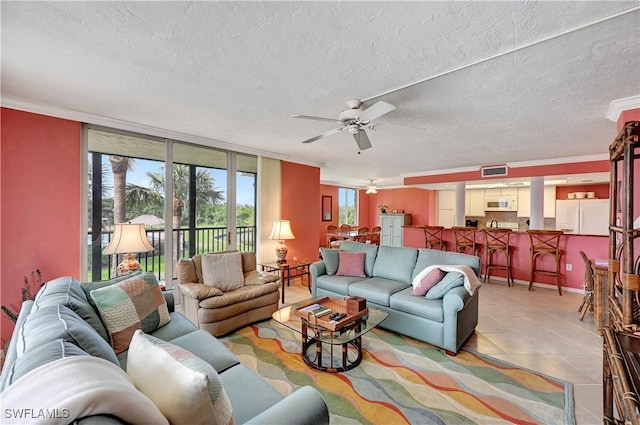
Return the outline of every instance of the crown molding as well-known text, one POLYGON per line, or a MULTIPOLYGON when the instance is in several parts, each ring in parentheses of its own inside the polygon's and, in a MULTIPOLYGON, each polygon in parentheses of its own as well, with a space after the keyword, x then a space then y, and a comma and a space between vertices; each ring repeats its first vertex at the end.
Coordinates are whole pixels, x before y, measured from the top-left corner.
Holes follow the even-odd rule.
POLYGON ((620 116, 623 111, 640 108, 640 95, 624 98, 611 101, 607 112, 605 116, 609 120, 617 123, 620 116))
MULTIPOLYGON (((96 125, 163 138, 242 153, 247 154, 266 157, 279 160, 292 161, 290 156, 270 151, 260 150, 215 139, 179 132, 166 129, 98 115, 72 110, 65 109, 49 105, 38 104, 9 98, 3 96, 0 102, 0 106, 17 110, 96 125)), ((319 163, 305 162, 297 160, 294 162, 321 168, 324 164, 319 163)))
POLYGON ((598 154, 568 157, 555 158, 539 160, 512 162, 508 162, 507 166, 511 168, 529 167, 575 163, 609 160, 609 156, 606 152, 602 154, 598 154))

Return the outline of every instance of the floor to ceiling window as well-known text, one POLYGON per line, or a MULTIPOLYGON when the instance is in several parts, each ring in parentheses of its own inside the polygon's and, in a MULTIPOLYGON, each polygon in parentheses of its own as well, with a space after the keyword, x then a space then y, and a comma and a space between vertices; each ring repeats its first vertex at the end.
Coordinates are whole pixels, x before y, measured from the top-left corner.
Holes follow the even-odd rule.
POLYGON ((255 184, 257 169, 257 157, 185 143, 97 127, 88 126, 85 132, 88 154, 88 278, 94 281, 111 277, 120 258, 102 254, 103 249, 110 243, 115 223, 133 222, 144 223, 148 239, 154 248, 152 252, 140 254, 138 259, 143 270, 153 272, 161 279, 174 275, 177 259, 205 252, 213 252, 228 249, 255 250, 255 184))
POLYGON ((341 224, 357 225, 357 216, 356 212, 357 210, 356 206, 357 192, 355 189, 340 187, 338 193, 339 218, 338 222, 341 224))

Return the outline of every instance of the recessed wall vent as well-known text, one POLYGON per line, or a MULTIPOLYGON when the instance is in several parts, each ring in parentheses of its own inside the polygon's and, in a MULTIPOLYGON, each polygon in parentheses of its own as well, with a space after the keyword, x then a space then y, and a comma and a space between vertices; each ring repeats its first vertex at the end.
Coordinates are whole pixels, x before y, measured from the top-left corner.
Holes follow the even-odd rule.
POLYGON ((483 167, 481 169, 481 177, 488 177, 507 176, 508 174, 508 167, 505 165, 501 166, 483 167))

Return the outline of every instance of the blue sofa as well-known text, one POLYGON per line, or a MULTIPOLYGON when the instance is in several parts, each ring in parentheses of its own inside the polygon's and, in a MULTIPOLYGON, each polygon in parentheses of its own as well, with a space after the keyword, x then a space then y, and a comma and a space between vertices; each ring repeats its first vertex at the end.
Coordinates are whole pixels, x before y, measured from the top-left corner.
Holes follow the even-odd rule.
POLYGON ((430 265, 469 266, 475 272, 476 276, 480 276, 480 261, 478 257, 464 254, 428 249, 418 249, 402 247, 381 246, 349 241, 344 241, 341 247, 341 251, 358 252, 365 252, 365 278, 359 277, 327 274, 327 268, 335 269, 337 265, 324 263, 333 260, 328 258, 310 265, 312 280, 312 293, 314 297, 328 296, 342 298, 349 296, 358 296, 366 298, 368 307, 377 308, 388 313, 388 318, 381 323, 380 327, 432 344, 454 355, 474 331, 478 320, 478 309, 479 287, 471 295, 464 286, 452 287, 442 298, 434 299, 412 295, 412 280, 421 271, 430 265))
MULTIPOLYGON (((27 301, 23 303, 14 332, 9 344, 5 363, 0 376, 0 394, 14 386, 19 386, 23 378, 32 370, 43 383, 48 379, 34 370, 41 370, 50 362, 75 356, 93 356, 102 358, 126 370, 128 350, 115 354, 109 342, 107 331, 98 312, 85 294, 86 286, 71 277, 63 277, 47 282, 39 291, 34 301, 27 301)), ((242 364, 236 356, 219 340, 208 332, 199 329, 180 313, 175 312, 172 294, 165 291, 164 295, 171 320, 151 334, 157 338, 187 350, 199 357, 215 369, 232 406, 234 423, 269 424, 283 423, 307 425, 329 424, 329 413, 325 401, 316 390, 309 386, 304 386, 285 398, 266 381, 242 364)), ((109 414, 95 414, 80 417, 75 423, 79 425, 121 425, 125 422, 116 411, 109 414)), ((43 394, 34 394, 30 406, 34 411, 57 408, 49 403, 43 394)), ((10 413, 12 406, 5 403, 3 407, 10 413)), ((81 375, 84 371, 77 368, 73 372, 81 375)), ((185 401, 183 409, 190 409, 189 404, 185 401)), ((14 418, 8 423, 22 423, 14 418)), ((102 286, 100 282, 88 284, 102 286)), ((166 382, 167 387, 173 382, 166 382)))

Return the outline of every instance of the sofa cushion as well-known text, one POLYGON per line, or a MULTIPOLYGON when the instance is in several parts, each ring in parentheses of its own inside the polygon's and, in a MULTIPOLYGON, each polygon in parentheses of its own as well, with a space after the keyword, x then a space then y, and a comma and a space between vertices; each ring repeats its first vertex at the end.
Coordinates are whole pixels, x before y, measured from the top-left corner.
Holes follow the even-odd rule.
POLYGON ((136 329, 141 329, 145 332, 152 332, 170 321, 167 305, 157 281, 149 283, 147 279, 137 276, 112 285, 91 291, 90 295, 96 304, 102 318, 111 337, 111 342, 116 354, 127 349, 136 329))
POLYGON ((208 331, 201 330, 196 331, 171 340, 169 342, 185 349, 197 356, 214 367, 217 372, 221 373, 234 366, 240 363, 235 354, 230 350, 217 338, 213 337, 208 331))
POLYGON ((364 270, 365 260, 365 252, 342 252, 342 251, 338 253, 339 255, 339 265, 336 274, 340 276, 366 277, 364 270))
POLYGON ((224 292, 232 291, 244 286, 244 277, 242 269, 242 255, 239 252, 220 254, 202 254, 202 263, 203 283, 220 289, 224 292))
POLYGON ((439 282, 426 293, 426 299, 439 299, 443 298, 446 294, 450 290, 455 287, 464 285, 464 278, 462 274, 457 272, 450 272, 445 275, 443 279, 439 282))
POLYGON ((135 385, 143 394, 150 398, 172 425, 225 424, 233 424, 232 407, 218 374, 212 366, 188 351, 176 345, 166 342, 137 330, 134 334, 128 353, 127 364, 127 372, 135 385))
POLYGON ((19 358, 11 365, 7 379, 6 386, 14 382, 27 373, 38 367, 58 359, 73 356, 83 355, 88 356, 89 354, 81 349, 77 346, 63 339, 58 339, 49 342, 31 351, 27 352, 19 358))
POLYGON ((321 252, 322 258, 325 264, 326 272, 327 275, 335 275, 338 269, 339 263, 339 253, 341 251, 337 249, 321 248, 321 252))
POLYGON ((61 304, 44 307, 31 313, 27 318, 18 335, 17 350, 19 357, 52 341, 62 339, 76 345, 80 348, 93 356, 100 357, 118 365, 120 365, 111 346, 86 322, 70 309, 61 304))
POLYGON ((349 295, 349 286, 355 282, 359 282, 364 279, 359 277, 342 276, 332 275, 334 276, 324 275, 320 275, 316 280, 316 285, 318 289, 322 289, 328 291, 338 294, 345 295, 349 295))
POLYGON ((425 296, 428 291, 441 281, 445 274, 442 270, 438 268, 434 268, 427 273, 420 273, 416 275, 412 282, 412 295, 417 296, 425 296))
POLYGON ((390 307, 395 310, 404 312, 413 315, 442 323, 444 322, 444 317, 443 300, 441 299, 432 300, 425 297, 418 297, 411 294, 412 288, 408 288, 392 295, 390 299, 390 307))
POLYGON ((473 256, 467 254, 452 252, 430 249, 423 248, 418 250, 418 255, 412 277, 414 277, 428 266, 435 265, 465 265, 469 266, 479 275, 480 260, 479 257, 473 256))
POLYGON ((42 307, 59 304, 63 304, 72 310, 92 327, 107 341, 109 341, 109 336, 105 327, 101 320, 99 315, 95 308, 88 299, 79 281, 68 276, 58 278, 45 283, 36 296, 34 300, 33 311, 37 310, 42 307))
POLYGON ((418 253, 416 249, 411 248, 388 246, 380 246, 377 255, 373 271, 373 276, 400 281, 411 285, 413 276, 412 274, 415 266, 418 253))
POLYGON ((375 277, 353 283, 349 287, 349 295, 362 297, 373 303, 384 306, 389 306, 389 299, 391 295, 408 287, 412 288, 409 284, 395 280, 386 279, 384 278, 375 277))
POLYGON ((97 309, 93 300, 90 295, 90 292, 95 289, 99 289, 104 287, 113 285, 114 284, 136 276, 144 276, 149 279, 158 280, 152 273, 142 273, 141 271, 137 271, 128 274, 112 278, 113 279, 90 282, 84 282, 80 284, 87 298, 93 307, 97 309))
POLYGON ((375 264, 378 251, 378 246, 370 244, 352 241, 344 241, 341 246, 341 251, 356 252, 365 252, 365 271, 366 275, 370 277, 373 276, 374 264, 375 264))

